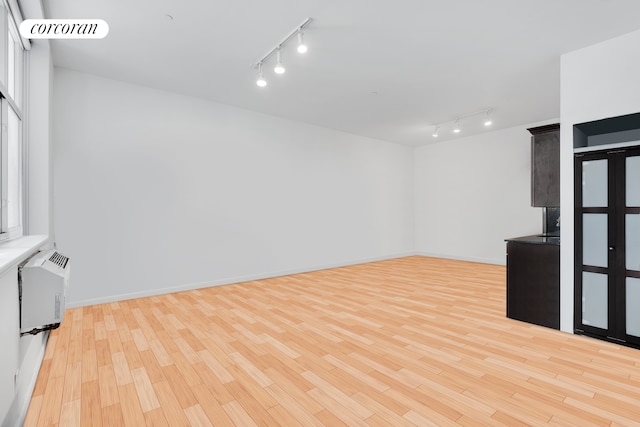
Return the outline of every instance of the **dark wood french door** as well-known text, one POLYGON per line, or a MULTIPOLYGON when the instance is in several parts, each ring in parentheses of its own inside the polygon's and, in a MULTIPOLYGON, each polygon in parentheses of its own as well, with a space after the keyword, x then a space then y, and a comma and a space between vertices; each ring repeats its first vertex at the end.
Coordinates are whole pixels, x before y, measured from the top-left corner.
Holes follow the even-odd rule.
POLYGON ((579 154, 575 155, 575 320, 575 332, 640 348, 640 147, 628 148, 579 154))

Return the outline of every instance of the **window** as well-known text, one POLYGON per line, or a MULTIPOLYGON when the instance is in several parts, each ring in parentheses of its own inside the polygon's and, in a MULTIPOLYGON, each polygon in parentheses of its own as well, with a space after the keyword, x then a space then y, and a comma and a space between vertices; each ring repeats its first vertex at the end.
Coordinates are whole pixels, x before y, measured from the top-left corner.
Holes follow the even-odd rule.
POLYGON ((5 1, 0 0, 0 53, 2 57, 0 61, 1 66, 0 75, 0 123, 1 127, 0 140, 0 241, 23 235, 24 201, 24 193, 23 148, 25 119, 24 114, 24 69, 25 51, 18 33, 17 26, 5 1))

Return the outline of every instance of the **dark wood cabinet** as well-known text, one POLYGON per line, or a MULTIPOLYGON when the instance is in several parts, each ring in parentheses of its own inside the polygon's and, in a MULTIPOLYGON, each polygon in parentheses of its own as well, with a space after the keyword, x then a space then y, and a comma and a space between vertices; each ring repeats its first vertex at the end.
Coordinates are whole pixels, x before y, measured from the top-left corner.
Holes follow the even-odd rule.
POLYGON ((531 159, 532 163, 531 190, 531 204, 535 207, 560 207, 560 124, 554 124, 527 129, 532 134, 531 145, 531 159))
POLYGON ((555 329, 560 329, 560 252, 559 239, 536 236, 530 236, 507 241, 507 317, 555 329))

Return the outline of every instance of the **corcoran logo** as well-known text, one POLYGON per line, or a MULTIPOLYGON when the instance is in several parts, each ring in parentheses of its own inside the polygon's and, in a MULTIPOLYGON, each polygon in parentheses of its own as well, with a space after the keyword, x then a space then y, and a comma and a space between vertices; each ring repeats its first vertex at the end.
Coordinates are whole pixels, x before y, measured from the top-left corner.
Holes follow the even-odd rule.
POLYGON ((20 33, 24 38, 31 39, 100 39, 105 37, 109 31, 109 26, 104 20, 98 19, 27 19, 20 24, 20 33))

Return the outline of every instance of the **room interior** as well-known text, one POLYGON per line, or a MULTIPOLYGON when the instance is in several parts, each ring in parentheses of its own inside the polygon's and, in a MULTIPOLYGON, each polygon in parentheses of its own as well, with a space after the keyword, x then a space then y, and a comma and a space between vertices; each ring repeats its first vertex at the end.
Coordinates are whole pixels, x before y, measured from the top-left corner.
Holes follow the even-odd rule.
MULTIPOLYGON (((221 303, 219 332, 239 341, 218 360, 237 362, 235 371, 250 384, 255 378, 237 366, 259 366, 264 346, 272 345, 275 354, 297 354, 310 390, 292 400, 308 403, 296 421, 302 424, 407 425, 486 423, 509 425, 546 422, 566 425, 582 413, 582 425, 633 421, 632 407, 640 401, 638 350, 574 335, 574 125, 640 112, 639 3, 631 0, 610 0, 449 2, 440 1, 364 2, 281 1, 151 2, 10 1, 5 11, 19 9, 22 19, 102 18, 110 25, 107 37, 97 40, 30 40, 26 70, 28 111, 25 132, 24 237, 0 244, 0 281, 4 343, 0 418, 5 426, 20 425, 34 396, 41 406, 48 395, 58 395, 58 420, 28 416, 29 425, 83 422, 86 416, 108 419, 106 411, 94 414, 64 392, 67 367, 80 362, 83 322, 96 321, 105 341, 132 315, 141 326, 149 313, 169 323, 133 331, 185 334, 188 319, 186 303, 211 316, 205 301, 221 303), (560 122, 560 315, 558 332, 505 318, 506 238, 541 233, 543 209, 531 206, 531 128, 560 122), (497 360, 491 334, 520 347, 507 356, 520 370, 528 356, 548 364, 499 384, 535 384, 527 391, 539 396, 545 388, 561 402, 534 400, 526 391, 495 395, 489 404, 476 395, 484 382, 466 379, 467 394, 438 389, 439 399, 427 402, 431 380, 454 374, 440 366, 429 370, 427 341, 459 357, 450 340, 472 341, 473 332, 436 325, 439 335, 413 330, 405 337, 393 322, 378 336, 345 318, 341 308, 374 324, 396 318, 380 304, 371 314, 350 293, 338 299, 345 280, 366 294, 407 300, 395 309, 413 311, 419 326, 448 311, 447 298, 466 303, 469 281, 488 296, 479 318, 468 306, 453 312, 478 322, 486 359, 497 360), (317 287, 294 297, 296 307, 309 297, 335 315, 330 331, 313 322, 313 312, 298 312, 315 333, 348 341, 352 354, 315 357, 289 341, 269 341, 247 316, 253 315, 246 305, 224 306, 224 293, 274 285, 273 296, 286 291, 317 287), (66 302, 68 314, 57 331, 20 337, 17 266, 39 249, 54 247, 72 260, 72 271, 66 302), (381 403, 321 371, 355 367, 370 375, 366 380, 379 386, 386 376, 420 393, 412 400, 408 389, 381 403), (264 57, 309 16, 303 35, 309 51, 299 56, 295 36, 280 48, 286 73, 274 74, 275 56, 264 57), (364 354, 363 338, 388 349, 389 367, 358 364, 353 354, 364 354), (406 278, 407 291, 375 280, 388 274, 406 278), (524 395, 522 405, 540 405, 540 412, 532 415, 513 402, 524 395), (594 380, 576 383, 575 370, 594 380), (38 380, 41 367, 56 380, 38 380), (553 421, 548 412, 569 409, 553 421), (403 348, 392 345, 394 335, 404 340, 403 348), (607 375, 613 384, 608 390, 600 380, 607 375), (441 295, 442 286, 462 294, 441 295), (267 86, 255 85, 261 70, 267 86), (344 409, 346 397, 358 405, 344 409), (493 125, 482 124, 488 112, 493 125), (176 315, 164 311, 175 304, 176 315), (581 360, 581 351, 594 354, 581 360)), ((250 395, 219 403, 221 425, 260 421, 250 395)), ((198 404, 178 402, 191 425, 213 423, 215 401, 202 398, 198 404)), ((135 332, 120 343, 155 356, 165 374, 139 381, 163 385, 173 365, 146 346, 135 332)), ((141 401, 140 414, 146 423, 167 416, 164 399, 162 405, 141 401)), ((272 299, 255 295, 255 313, 281 312, 272 299)), ((123 373, 118 406, 138 383, 123 373)), ((292 406, 268 412, 276 421, 294 419, 292 406)), ((467 367, 476 374, 482 363, 474 359, 467 367)), ((283 328, 278 316, 264 320, 283 328)), ((212 357, 208 369, 223 371, 212 357)), ((199 352, 191 362, 204 363, 199 352)))

